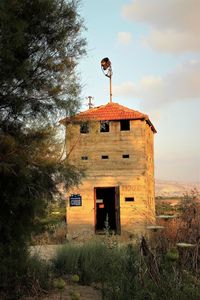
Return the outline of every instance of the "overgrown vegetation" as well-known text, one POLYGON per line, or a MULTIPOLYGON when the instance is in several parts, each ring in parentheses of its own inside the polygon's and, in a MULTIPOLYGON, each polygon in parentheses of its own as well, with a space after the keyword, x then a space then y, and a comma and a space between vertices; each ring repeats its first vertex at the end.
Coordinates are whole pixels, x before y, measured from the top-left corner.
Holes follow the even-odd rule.
POLYGON ((78 77, 76 73, 76 66, 80 57, 84 54, 85 42, 80 35, 83 28, 81 19, 78 13, 77 1, 70 0, 66 1, 60 0, 1 0, 0 5, 0 150, 0 259, 1 263, 0 274, 0 291, 10 292, 15 300, 18 294, 20 283, 26 271, 28 257, 27 248, 36 217, 42 215, 48 202, 59 192, 58 183, 63 182, 66 188, 80 181, 81 172, 62 161, 62 150, 58 141, 58 135, 55 129, 58 118, 73 114, 79 107, 79 98, 80 86, 78 77))
POLYGON ((36 254, 34 255, 29 257, 27 261, 26 270, 26 271, 25 275, 22 281, 22 288, 24 288, 24 291, 20 294, 38 295, 42 293, 46 292, 51 288, 52 280, 52 270, 50 262, 44 260, 37 255, 36 254))
POLYGON ((174 214, 177 213, 177 208, 176 206, 172 206, 169 202, 159 201, 156 206, 156 215, 174 214))
POLYGON ((30 259, 27 265, 28 272, 20 286, 21 293, 25 295, 35 295, 40 296, 53 288, 60 289, 60 284, 62 284, 61 292, 64 295, 65 286, 71 285, 73 293, 75 292, 74 280, 76 280, 76 284, 89 285, 101 291, 102 299, 129 300, 141 300, 145 299, 152 300, 168 300, 191 299, 198 300, 200 296, 200 278, 199 270, 190 269, 189 265, 184 265, 177 249, 171 249, 166 252, 162 253, 157 249, 152 250, 146 242, 146 252, 140 251, 141 244, 133 246, 132 244, 110 247, 110 242, 106 241, 95 241, 87 243, 84 245, 67 245, 60 249, 50 264, 36 256, 30 259))
POLYGON ((114 299, 118 299, 119 295, 126 295, 126 297, 130 296, 133 292, 133 284, 138 273, 138 255, 132 245, 126 247, 122 246, 109 247, 110 243, 108 243, 97 241, 93 241, 82 246, 78 245, 74 245, 64 246, 57 254, 53 261, 54 272, 59 276, 74 274, 79 274, 81 284, 99 286, 102 291, 102 295, 108 299, 110 297, 114 299))
POLYGON ((194 190, 190 193, 185 195, 179 207, 179 217, 175 219, 164 220, 162 221, 165 227, 164 231, 156 232, 152 231, 150 238, 143 237, 136 243, 131 242, 120 244, 115 235, 110 235, 109 230, 105 230, 105 236, 83 243, 68 243, 59 248, 56 254, 51 261, 46 261, 36 256, 27 259, 24 271, 24 275, 17 290, 22 294, 27 295, 39 295, 46 293, 53 288, 59 291, 62 299, 66 298, 65 287, 71 285, 71 290, 70 295, 71 299, 80 299, 80 295, 76 290, 78 284, 85 285, 89 285, 101 291, 102 299, 109 300, 113 299, 118 300, 170 300, 189 299, 198 300, 200 297, 200 282, 199 227, 200 204, 198 195, 194 190))
POLYGON ((71 279, 73 275, 77 275, 79 279, 78 283, 85 285, 90 285, 101 290, 102 295, 102 299, 129 300, 141 300, 145 299, 152 300, 168 300, 191 299, 196 300, 200 298, 200 267, 199 244, 199 223, 200 207, 199 196, 196 190, 184 195, 183 200, 178 208, 179 214, 178 218, 161 221, 165 228, 162 232, 152 232, 149 240, 147 237, 141 237, 140 243, 134 244, 130 243, 126 244, 120 244, 115 237, 105 230, 105 236, 101 239, 97 239, 81 244, 77 244, 69 243, 60 248, 51 262, 51 272, 55 278, 62 278, 67 284, 71 284, 71 279))
POLYGON ((32 233, 31 244, 33 245, 56 244, 61 244, 65 242, 66 242, 66 234, 67 230, 66 221, 66 201, 61 199, 60 201, 56 200, 53 201, 47 206, 45 215, 43 217, 39 217, 35 218, 33 231, 32 233))
POLYGON ((60 249, 53 260, 53 269, 57 277, 68 278, 73 274, 77 274, 80 278, 80 284, 91 285, 102 290, 102 299, 118 299, 123 300, 142 299, 175 299, 199 299, 200 295, 200 282, 199 273, 187 267, 182 268, 182 258, 179 257, 177 250, 166 250, 163 253, 157 246, 156 251, 151 249, 146 240, 146 248, 141 244, 143 252, 140 252, 140 245, 134 247, 132 244, 124 245, 117 245, 110 248, 110 243, 99 241, 87 243, 83 245, 67 245, 60 249))

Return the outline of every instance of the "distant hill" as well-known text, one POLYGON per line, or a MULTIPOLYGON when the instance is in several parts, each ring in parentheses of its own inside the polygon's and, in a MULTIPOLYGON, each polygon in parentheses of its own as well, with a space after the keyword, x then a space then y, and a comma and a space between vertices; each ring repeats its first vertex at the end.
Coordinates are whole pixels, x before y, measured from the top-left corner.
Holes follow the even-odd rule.
POLYGON ((171 197, 184 196, 182 195, 186 192, 190 192, 192 189, 196 188, 200 193, 200 182, 192 182, 184 183, 186 182, 181 182, 166 180, 156 180, 155 183, 155 193, 158 198, 158 196, 167 197, 171 197))

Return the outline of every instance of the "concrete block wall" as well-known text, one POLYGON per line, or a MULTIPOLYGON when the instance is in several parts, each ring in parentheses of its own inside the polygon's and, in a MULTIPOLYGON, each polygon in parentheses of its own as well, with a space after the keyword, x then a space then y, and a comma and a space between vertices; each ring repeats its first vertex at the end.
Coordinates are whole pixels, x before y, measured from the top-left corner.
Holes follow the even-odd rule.
POLYGON ((94 121, 89 123, 89 133, 83 134, 80 133, 80 123, 72 123, 68 125, 66 130, 67 138, 67 143, 66 147, 68 156, 68 162, 86 170, 85 175, 80 186, 72 189, 68 192, 67 199, 70 194, 81 194, 82 198, 82 206, 78 207, 70 207, 67 200, 67 217, 68 231, 80 230, 84 229, 94 231, 95 214, 94 187, 114 187, 119 186, 120 190, 120 216, 121 230, 122 234, 125 232, 135 233, 144 232, 147 225, 154 221, 155 206, 154 185, 154 166, 153 133, 146 121, 138 120, 130 120, 130 131, 120 131, 120 121, 110 121, 110 132, 100 132, 100 122, 94 121), (134 202, 126 202, 124 197, 134 197, 134 202), (101 155, 108 155, 109 159, 103 160, 101 155), (130 158, 123 158, 122 154, 128 154, 130 158), (82 160, 81 156, 87 156, 89 160, 82 160))

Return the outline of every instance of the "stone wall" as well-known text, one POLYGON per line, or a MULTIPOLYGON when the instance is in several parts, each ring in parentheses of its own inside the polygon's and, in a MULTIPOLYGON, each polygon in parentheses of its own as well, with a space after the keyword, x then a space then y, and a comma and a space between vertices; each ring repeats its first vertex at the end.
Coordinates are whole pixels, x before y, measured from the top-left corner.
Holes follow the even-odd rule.
POLYGON ((155 209, 154 184, 154 169, 153 146, 153 133, 146 121, 136 120, 130 120, 130 131, 120 131, 120 121, 110 121, 110 132, 100 132, 100 122, 90 122, 89 127, 89 133, 85 134, 80 134, 80 124, 67 124, 67 143, 66 147, 69 162, 81 168, 85 169, 85 175, 79 187, 70 190, 67 197, 71 194, 82 194, 82 206, 78 207, 70 207, 67 199, 67 216, 68 232, 85 229, 94 232, 95 213, 94 190, 95 187, 111 187, 120 186, 120 218, 122 234, 126 232, 133 233, 144 232, 147 224, 153 222, 155 209), (125 202, 125 197, 134 197, 134 202, 125 202), (109 159, 102 160, 102 155, 108 155, 109 159), (81 156, 87 156, 89 160, 82 160, 81 156), (124 154, 129 156, 129 158, 122 158, 124 154))

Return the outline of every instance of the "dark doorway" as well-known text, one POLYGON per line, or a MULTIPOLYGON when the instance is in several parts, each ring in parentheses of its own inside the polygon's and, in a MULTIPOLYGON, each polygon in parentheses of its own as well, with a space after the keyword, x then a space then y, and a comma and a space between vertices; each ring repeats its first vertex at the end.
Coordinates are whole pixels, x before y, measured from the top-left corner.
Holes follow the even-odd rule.
POLYGON ((114 231, 119 234, 120 232, 120 223, 119 202, 119 187, 110 187, 102 188, 98 187, 96 188, 95 189, 95 218, 96 222, 95 229, 98 233, 98 231, 103 231, 105 227, 105 222, 108 221, 110 231, 114 231))

